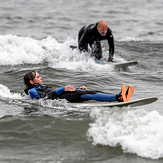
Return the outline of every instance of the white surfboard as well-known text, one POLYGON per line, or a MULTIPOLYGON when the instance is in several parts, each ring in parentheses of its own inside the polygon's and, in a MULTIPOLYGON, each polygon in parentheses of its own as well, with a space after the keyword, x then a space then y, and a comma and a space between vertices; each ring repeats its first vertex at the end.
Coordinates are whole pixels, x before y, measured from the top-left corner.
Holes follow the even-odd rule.
POLYGON ((140 99, 127 102, 90 102, 78 103, 74 103, 72 104, 76 107, 117 107, 132 106, 132 107, 146 105, 154 102, 158 100, 158 98, 156 97, 151 97, 149 98, 144 98, 140 99))
POLYGON ((96 62, 97 64, 104 65, 109 64, 107 65, 112 65, 116 67, 125 67, 132 66, 138 64, 138 62, 136 61, 127 61, 125 62, 96 62))

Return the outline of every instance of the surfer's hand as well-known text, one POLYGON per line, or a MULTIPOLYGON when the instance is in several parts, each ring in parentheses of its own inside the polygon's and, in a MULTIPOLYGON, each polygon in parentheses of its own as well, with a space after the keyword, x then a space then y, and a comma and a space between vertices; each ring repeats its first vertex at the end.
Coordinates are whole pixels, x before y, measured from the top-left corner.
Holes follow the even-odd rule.
POLYGON ((73 86, 69 85, 67 86, 65 86, 65 91, 72 91, 70 92, 75 91, 75 88, 73 86))
POLYGON ((79 89, 86 89, 84 90, 88 89, 84 86, 80 86, 82 87, 79 87, 79 89))

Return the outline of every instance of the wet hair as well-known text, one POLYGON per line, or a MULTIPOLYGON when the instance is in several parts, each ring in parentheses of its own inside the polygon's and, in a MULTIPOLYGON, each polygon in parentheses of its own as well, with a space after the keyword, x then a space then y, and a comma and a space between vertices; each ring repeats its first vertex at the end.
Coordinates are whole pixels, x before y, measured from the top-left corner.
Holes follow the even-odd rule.
MULTIPOLYGON (((24 75, 24 84, 26 85, 26 89, 25 87, 24 91, 28 96, 28 90, 31 89, 37 85, 35 85, 30 83, 30 80, 34 80, 34 79, 36 76, 36 71, 30 71, 32 72, 28 72, 28 73, 24 75)), ((53 88, 55 87, 49 86, 45 86, 48 88, 53 88)))
POLYGON ((29 80, 34 80, 34 79, 36 75, 36 71, 32 71, 24 75, 24 83, 26 86, 26 88, 32 88, 35 86, 29 82, 31 81, 29 80))

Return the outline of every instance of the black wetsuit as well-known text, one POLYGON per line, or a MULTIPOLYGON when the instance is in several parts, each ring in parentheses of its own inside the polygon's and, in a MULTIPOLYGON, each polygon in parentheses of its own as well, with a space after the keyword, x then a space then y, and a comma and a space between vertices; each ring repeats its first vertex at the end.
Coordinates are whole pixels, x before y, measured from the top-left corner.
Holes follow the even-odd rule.
POLYGON ((37 99, 41 98, 50 99, 65 99, 70 102, 81 102, 89 100, 104 101, 110 101, 108 102, 114 101, 118 101, 119 97, 119 95, 113 94, 101 93, 103 92, 89 90, 79 89, 78 88, 74 91, 70 92, 71 91, 65 91, 64 87, 57 89, 50 87, 46 85, 40 84, 42 85, 39 85, 29 89, 30 88, 24 89, 25 93, 30 95, 32 100, 33 99, 35 98, 37 99))
POLYGON ((80 30, 78 34, 78 48, 82 51, 88 51, 88 44, 89 44, 92 50, 92 51, 91 55, 96 57, 95 58, 99 60, 100 59, 102 58, 102 52, 101 45, 100 41, 106 39, 108 41, 109 47, 109 56, 108 61, 113 61, 114 49, 114 38, 111 30, 108 26, 108 28, 107 32, 105 36, 103 36, 98 32, 97 28, 98 22, 95 24, 91 24, 87 26, 83 26, 80 30))

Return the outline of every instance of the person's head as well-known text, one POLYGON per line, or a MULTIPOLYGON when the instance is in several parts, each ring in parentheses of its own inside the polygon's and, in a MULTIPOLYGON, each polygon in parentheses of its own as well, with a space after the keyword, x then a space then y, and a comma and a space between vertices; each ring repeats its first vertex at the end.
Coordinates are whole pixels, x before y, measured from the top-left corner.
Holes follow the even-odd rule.
POLYGON ((40 84, 44 84, 42 83, 42 79, 39 74, 35 71, 32 71, 30 72, 26 74, 25 73, 24 80, 24 84, 29 88, 33 87, 40 84))
POLYGON ((103 36, 105 36, 107 32, 108 28, 107 22, 103 20, 102 20, 98 22, 97 29, 99 33, 103 36))

